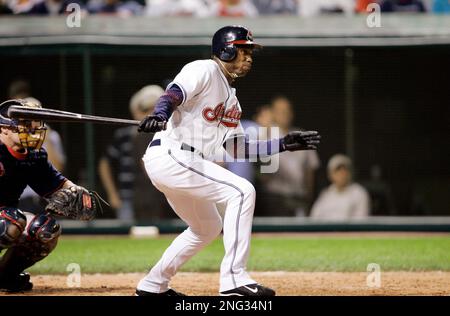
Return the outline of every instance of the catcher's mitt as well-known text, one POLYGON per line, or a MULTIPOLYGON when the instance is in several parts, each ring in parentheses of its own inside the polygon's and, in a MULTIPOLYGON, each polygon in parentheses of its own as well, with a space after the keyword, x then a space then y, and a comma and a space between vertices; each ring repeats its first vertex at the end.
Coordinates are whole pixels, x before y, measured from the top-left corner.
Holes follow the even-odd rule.
POLYGON ((87 221, 91 220, 96 216, 97 210, 100 206, 99 200, 102 200, 96 192, 90 191, 80 186, 71 186, 73 187, 61 189, 52 194, 48 200, 48 204, 45 209, 46 211, 54 214, 79 220, 83 220, 87 221))

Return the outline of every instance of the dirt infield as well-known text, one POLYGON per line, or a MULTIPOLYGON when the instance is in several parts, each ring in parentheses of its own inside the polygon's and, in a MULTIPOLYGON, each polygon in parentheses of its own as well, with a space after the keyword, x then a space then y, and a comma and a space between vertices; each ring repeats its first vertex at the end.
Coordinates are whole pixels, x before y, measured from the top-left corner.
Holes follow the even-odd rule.
MULTIPOLYGON (((281 272, 255 272, 250 274, 258 281, 277 290, 277 295, 289 296, 332 295, 417 295, 450 295, 450 272, 381 272, 381 288, 372 288, 367 285, 367 273, 303 272, 281 272)), ((33 276, 33 281, 35 286, 33 291, 23 295, 63 296, 67 295, 86 296, 128 296, 133 294, 136 284, 143 274, 137 273, 130 273, 126 274, 93 274, 81 276, 81 283, 79 288, 67 287, 67 276, 57 275, 41 275, 33 276)), ((179 273, 172 281, 171 286, 179 291, 189 295, 218 295, 218 273, 179 273)))

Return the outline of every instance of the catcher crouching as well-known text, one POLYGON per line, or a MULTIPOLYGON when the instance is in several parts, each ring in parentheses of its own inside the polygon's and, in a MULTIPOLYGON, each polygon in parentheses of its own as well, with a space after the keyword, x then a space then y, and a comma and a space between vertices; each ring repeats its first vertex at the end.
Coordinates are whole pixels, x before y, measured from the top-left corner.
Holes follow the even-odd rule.
POLYGON ((23 271, 49 255, 55 248, 62 229, 53 215, 62 216, 82 220, 90 220, 95 217, 98 204, 98 196, 94 193, 74 184, 54 168, 47 158, 47 152, 41 147, 45 137, 46 127, 42 121, 36 121, 11 119, 7 115, 8 106, 16 105, 28 107, 40 107, 36 104, 23 100, 10 100, 0 104, 0 252, 7 250, 0 259, 0 290, 11 292, 21 292, 31 290, 33 286, 29 274, 23 271), (31 213, 24 212, 17 208, 20 197, 27 185, 49 202, 44 213, 35 215, 31 213))

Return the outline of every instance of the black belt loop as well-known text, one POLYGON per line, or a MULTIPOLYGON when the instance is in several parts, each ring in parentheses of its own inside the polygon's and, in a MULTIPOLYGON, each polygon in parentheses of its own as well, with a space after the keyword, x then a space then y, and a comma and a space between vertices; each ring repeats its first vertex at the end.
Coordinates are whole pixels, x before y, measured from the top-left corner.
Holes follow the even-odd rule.
MULTIPOLYGON (((193 147, 187 144, 183 143, 182 142, 180 150, 185 150, 193 152, 198 152, 199 155, 203 158, 204 158, 204 156, 201 152, 197 150, 193 147)), ((149 145, 149 147, 156 146, 160 146, 161 144, 161 139, 156 139, 152 141, 151 141, 149 145)))
POLYGON ((181 149, 184 150, 190 151, 195 153, 196 152, 203 158, 204 158, 203 154, 199 151, 197 150, 193 147, 187 144, 183 143, 182 142, 181 149))

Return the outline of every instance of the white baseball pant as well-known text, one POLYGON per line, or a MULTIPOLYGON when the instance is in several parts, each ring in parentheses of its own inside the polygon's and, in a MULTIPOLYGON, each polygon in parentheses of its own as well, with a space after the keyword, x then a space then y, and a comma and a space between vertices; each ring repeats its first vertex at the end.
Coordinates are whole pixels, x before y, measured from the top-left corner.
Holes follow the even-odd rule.
POLYGON ((220 269, 220 291, 225 291, 248 284, 257 283, 246 273, 246 265, 250 249, 251 230, 255 203, 255 189, 251 183, 214 163, 200 158, 197 154, 181 149, 181 144, 163 139, 160 146, 149 147, 143 159, 147 173, 155 187, 164 193, 169 203, 177 214, 189 227, 174 240, 164 253, 162 257, 150 271, 138 284, 137 288, 144 291, 160 293, 168 290, 168 285, 171 279, 182 265, 219 235, 223 227, 223 238, 225 253, 220 269), (225 204, 225 212, 223 222, 215 204, 225 204))

